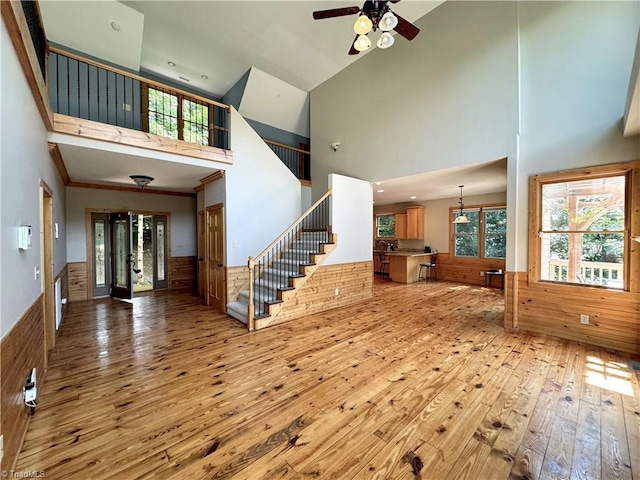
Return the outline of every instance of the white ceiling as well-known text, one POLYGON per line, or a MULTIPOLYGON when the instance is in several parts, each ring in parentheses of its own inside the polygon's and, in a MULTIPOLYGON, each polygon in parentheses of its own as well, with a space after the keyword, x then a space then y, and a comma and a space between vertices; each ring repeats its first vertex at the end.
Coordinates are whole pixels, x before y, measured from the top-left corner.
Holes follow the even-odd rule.
MULTIPOLYGON (((356 16, 343 17, 314 21, 312 11, 362 4, 362 0, 298 1, 196 1, 176 0, 162 1, 108 0, 74 1, 41 0, 41 11, 48 40, 101 59, 136 70, 141 69, 221 97, 253 66, 305 92, 309 91, 364 55, 351 56, 347 54, 354 37, 352 27, 356 16), (119 32, 111 28, 112 21, 119 24, 119 32), (175 67, 168 66, 168 61, 175 62, 175 67), (181 75, 191 81, 180 80, 181 75)), ((190 192, 200 179, 214 172, 207 166, 159 161, 156 154, 140 152, 133 155, 122 152, 112 153, 72 141, 67 138, 60 143, 60 149, 72 181, 131 186, 130 174, 145 174, 155 178, 150 188, 190 192)), ((378 204, 411 201, 410 196, 416 195, 418 201, 459 196, 459 178, 465 178, 465 195, 506 191, 506 160, 474 166, 458 168, 383 181, 383 187, 374 188, 374 198, 378 204), (375 191, 384 187, 384 195, 375 191)), ((392 10, 413 23, 443 1, 405 0, 392 5, 392 10)))
POLYGON ((507 180, 507 159, 502 159, 495 161, 467 166, 450 168, 411 176, 380 181, 373 184, 373 197, 376 205, 384 205, 396 203, 413 202, 456 197, 460 196, 459 184, 462 182, 464 186, 463 191, 464 196, 506 192, 507 180))

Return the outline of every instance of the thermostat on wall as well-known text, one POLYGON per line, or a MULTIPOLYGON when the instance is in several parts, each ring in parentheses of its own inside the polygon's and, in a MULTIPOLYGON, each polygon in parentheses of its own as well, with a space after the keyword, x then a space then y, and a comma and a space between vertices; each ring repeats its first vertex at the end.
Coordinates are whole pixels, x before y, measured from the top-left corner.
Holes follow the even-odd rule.
POLYGON ((28 250, 31 246, 31 240, 32 226, 28 225, 18 227, 18 248, 22 250, 28 250))

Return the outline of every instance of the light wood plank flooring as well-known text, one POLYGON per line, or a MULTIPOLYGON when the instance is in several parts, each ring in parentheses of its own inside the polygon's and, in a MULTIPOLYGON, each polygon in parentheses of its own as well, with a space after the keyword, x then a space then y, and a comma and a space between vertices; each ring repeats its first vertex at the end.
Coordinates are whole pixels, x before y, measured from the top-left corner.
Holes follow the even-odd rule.
POLYGON ((110 299, 70 304, 59 338, 17 466, 17 471, 44 471, 47 479, 223 479, 549 479, 640 479, 640 394, 638 375, 628 368, 629 355, 538 335, 505 332, 502 326, 503 302, 502 291, 442 282, 404 285, 376 279, 375 299, 249 334, 239 322, 204 307, 196 297, 166 292, 143 296, 130 303, 110 299), (416 476, 411 470, 424 464, 416 476))

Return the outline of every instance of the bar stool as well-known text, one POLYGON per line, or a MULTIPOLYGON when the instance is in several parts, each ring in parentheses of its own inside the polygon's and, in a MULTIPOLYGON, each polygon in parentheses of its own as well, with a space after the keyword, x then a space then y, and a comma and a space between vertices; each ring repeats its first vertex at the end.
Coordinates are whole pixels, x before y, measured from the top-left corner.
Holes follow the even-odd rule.
POLYGON ((425 282, 429 281, 431 277, 431 270, 433 270, 434 281, 437 281, 436 263, 437 261, 437 253, 435 254, 431 254, 429 263, 421 263, 420 268, 418 274, 418 281, 422 280, 422 268, 426 268, 425 282))
POLYGON ((389 262, 387 253, 383 252, 378 253, 380 262, 380 268, 379 272, 380 276, 384 276, 388 277, 389 275, 389 266, 390 262, 389 262))

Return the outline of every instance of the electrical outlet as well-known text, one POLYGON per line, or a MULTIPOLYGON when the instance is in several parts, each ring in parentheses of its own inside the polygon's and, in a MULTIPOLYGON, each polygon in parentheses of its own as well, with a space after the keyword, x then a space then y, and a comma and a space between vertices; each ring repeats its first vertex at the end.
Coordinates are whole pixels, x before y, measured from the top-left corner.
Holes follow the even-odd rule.
POLYGON ((580 314, 580 323, 586 325, 590 324, 589 323, 589 315, 584 314, 580 314))
POLYGON ((485 272, 484 274, 484 271, 480 271, 480 275, 481 277, 484 276, 485 272))
POLYGON ((337 289, 336 287, 335 291, 335 295, 338 296, 340 292, 338 287, 337 289))

